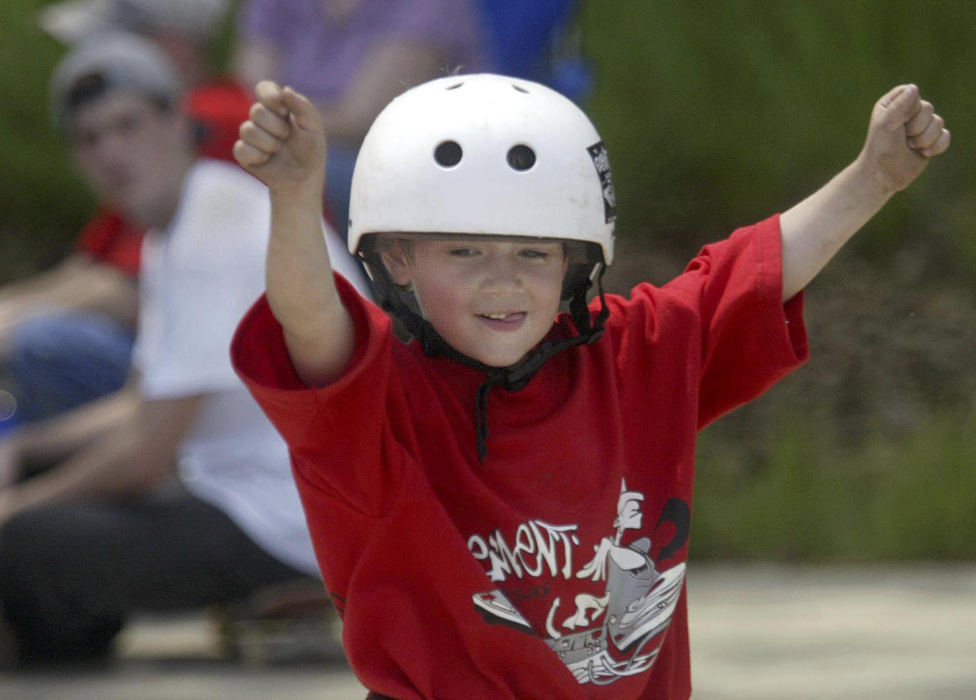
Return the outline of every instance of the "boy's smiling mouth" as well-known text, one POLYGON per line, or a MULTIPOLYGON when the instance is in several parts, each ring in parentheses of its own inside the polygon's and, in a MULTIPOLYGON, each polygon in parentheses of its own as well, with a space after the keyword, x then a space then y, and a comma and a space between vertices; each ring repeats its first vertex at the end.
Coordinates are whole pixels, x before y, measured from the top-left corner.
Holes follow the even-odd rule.
POLYGON ((486 313, 476 315, 481 321, 487 325, 493 328, 501 330, 513 330, 521 325, 525 320, 527 316, 527 312, 522 311, 518 312, 486 313))

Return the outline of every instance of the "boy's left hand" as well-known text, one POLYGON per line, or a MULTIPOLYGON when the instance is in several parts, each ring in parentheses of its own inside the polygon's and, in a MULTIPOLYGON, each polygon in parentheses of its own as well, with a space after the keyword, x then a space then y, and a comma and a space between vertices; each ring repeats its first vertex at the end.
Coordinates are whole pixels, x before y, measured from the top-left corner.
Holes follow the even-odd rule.
POLYGON ((951 134, 944 127, 944 119, 935 113, 931 103, 921 99, 917 86, 910 84, 895 87, 880 99, 874 106, 865 145, 858 159, 884 188, 892 192, 904 189, 925 169, 930 158, 942 153, 950 146, 951 134))

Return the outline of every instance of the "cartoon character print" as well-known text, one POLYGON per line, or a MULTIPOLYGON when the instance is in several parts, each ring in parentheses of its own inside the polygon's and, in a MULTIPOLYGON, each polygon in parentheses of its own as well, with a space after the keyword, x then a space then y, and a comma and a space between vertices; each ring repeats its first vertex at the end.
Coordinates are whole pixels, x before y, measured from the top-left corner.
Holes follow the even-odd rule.
MULTIPOLYGON (((593 557, 575 572, 575 578, 606 582, 604 596, 579 593, 572 602, 575 611, 566 618, 559 615, 562 601, 557 597, 552 602, 546 622, 546 642, 573 673, 580 683, 609 684, 620 678, 645 672, 652 666, 660 650, 682 591, 686 566, 683 562, 659 572, 651 555, 652 542, 648 536, 622 545, 626 531, 642 529, 644 494, 628 490, 624 481, 618 499, 614 534, 603 538, 595 547, 593 557)), ((505 624, 535 634, 529 623, 500 590, 474 595, 475 606, 488 621, 505 624)), ((666 561, 686 544, 690 523, 690 512, 685 502, 675 498, 666 503, 655 530, 668 522, 674 526, 674 535, 658 554, 658 561, 666 561)))

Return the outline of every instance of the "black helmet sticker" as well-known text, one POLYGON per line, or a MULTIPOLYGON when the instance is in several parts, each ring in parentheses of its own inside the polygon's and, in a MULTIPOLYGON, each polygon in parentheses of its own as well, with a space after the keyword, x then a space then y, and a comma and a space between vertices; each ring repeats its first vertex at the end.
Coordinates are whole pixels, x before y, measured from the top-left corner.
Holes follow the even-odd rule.
POLYGON ((601 183, 605 212, 605 221, 609 223, 615 220, 616 212, 615 194, 611 174, 608 154, 604 143, 601 141, 588 147, 587 150, 594 164, 601 183))

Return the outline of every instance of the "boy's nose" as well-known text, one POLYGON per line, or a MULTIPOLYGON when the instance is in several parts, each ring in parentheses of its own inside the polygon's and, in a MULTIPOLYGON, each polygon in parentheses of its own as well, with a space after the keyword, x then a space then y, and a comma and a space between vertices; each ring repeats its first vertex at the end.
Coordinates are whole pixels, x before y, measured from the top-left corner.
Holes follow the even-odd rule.
POLYGON ((518 273, 518 266, 511 260, 510 256, 502 254, 493 254, 487 256, 485 264, 485 273, 482 285, 488 289, 513 287, 520 285, 520 277, 518 273))

